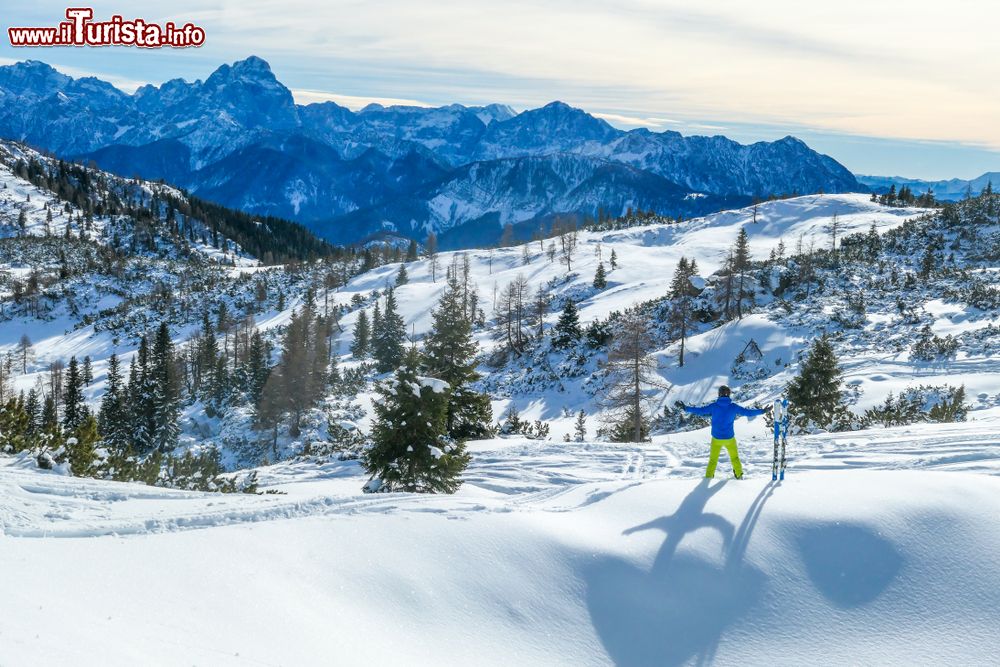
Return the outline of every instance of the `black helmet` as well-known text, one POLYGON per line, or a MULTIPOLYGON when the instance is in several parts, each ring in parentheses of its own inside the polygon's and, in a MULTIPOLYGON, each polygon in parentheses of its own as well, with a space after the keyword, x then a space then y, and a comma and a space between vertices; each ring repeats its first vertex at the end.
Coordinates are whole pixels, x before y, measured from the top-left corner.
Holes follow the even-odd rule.
POLYGON ((719 397, 730 397, 731 393, 730 389, 727 385, 723 385, 719 387, 718 392, 719 397))

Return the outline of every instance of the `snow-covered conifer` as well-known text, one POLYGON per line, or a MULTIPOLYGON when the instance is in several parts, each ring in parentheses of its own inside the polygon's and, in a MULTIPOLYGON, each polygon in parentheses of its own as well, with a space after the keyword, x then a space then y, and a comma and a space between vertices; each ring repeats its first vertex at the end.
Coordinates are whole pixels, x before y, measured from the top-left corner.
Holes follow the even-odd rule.
POLYGON ((419 354, 411 347, 393 377, 379 384, 378 389, 381 399, 374 404, 375 416, 372 432, 373 446, 365 452, 363 463, 373 482, 366 488, 389 491, 452 493, 461 485, 461 473, 470 460, 461 441, 456 441, 447 435, 448 400, 450 389, 443 380, 418 376, 419 354))

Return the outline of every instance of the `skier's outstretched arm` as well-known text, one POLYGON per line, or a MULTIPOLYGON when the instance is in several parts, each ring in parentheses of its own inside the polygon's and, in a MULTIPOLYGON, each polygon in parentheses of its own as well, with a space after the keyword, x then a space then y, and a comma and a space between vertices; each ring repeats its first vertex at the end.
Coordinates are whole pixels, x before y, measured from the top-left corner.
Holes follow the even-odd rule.
POLYGON ((733 404, 738 414, 747 417, 754 417, 762 415, 768 412, 768 408, 760 409, 748 408, 737 404, 733 404))
POLYGON ((692 414, 704 416, 708 416, 711 415, 711 405, 701 406, 690 406, 686 404, 681 403, 680 407, 686 412, 692 414))

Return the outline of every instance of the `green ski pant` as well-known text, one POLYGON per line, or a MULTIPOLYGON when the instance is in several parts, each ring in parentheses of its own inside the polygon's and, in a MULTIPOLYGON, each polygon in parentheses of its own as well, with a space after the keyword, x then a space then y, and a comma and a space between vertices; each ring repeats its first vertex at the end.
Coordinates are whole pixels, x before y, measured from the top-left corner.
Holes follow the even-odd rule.
POLYGON ((713 479, 722 447, 725 447, 729 455, 736 478, 741 478, 743 473, 741 463, 738 455, 736 439, 734 438, 724 440, 712 438, 711 444, 710 457, 705 477, 713 479))

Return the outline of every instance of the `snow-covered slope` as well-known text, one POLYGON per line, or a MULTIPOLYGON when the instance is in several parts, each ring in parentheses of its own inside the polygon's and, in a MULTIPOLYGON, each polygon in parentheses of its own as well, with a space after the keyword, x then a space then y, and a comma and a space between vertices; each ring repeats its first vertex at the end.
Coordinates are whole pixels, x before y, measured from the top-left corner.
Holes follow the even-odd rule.
MULTIPOLYGON (((881 234, 925 213, 923 209, 886 207, 870 202, 868 195, 818 195, 767 202, 757 206, 715 214, 675 224, 659 223, 613 231, 581 231, 570 274, 563 262, 549 260, 544 249, 550 242, 528 244, 528 264, 524 259, 524 247, 442 253, 438 259, 437 282, 432 281, 430 260, 407 263, 408 283, 395 290, 407 329, 419 338, 429 330, 432 310, 444 288, 442 267, 466 257, 486 315, 491 316, 497 292, 521 275, 533 292, 543 287, 555 301, 546 323, 553 325, 566 298, 576 300, 582 324, 608 318, 609 314, 666 295, 677 263, 683 257, 697 261, 700 276, 706 277, 721 268, 741 228, 748 232, 752 257, 761 261, 782 244, 790 255, 796 247, 829 247, 829 227, 836 217, 840 236, 867 231, 874 225, 881 234), (607 289, 595 290, 591 284, 599 262, 607 268, 613 251, 619 268, 609 271, 607 289)), ((688 340, 689 362, 684 368, 676 368, 674 345, 659 351, 663 379, 674 387, 659 397, 654 412, 676 400, 699 401, 709 397, 719 382, 728 382, 733 361, 751 338, 760 345, 769 364, 790 363, 815 333, 807 326, 791 327, 764 314, 754 315, 699 334, 688 340)), ((572 413, 584 408, 590 414, 601 410, 573 378, 547 391, 507 384, 504 391, 528 418, 551 421, 555 437, 572 432, 572 413)), ((950 370, 924 368, 918 376, 912 364, 871 353, 847 364, 849 380, 865 384, 866 404, 880 402, 890 392, 950 370), (887 372, 900 382, 884 382, 887 372)), ((338 290, 334 298, 344 304, 392 284, 401 265, 392 263, 360 275, 338 290)), ((989 364, 974 371, 991 373, 969 378, 970 388, 995 393, 988 384, 1000 380, 1000 370, 989 364)), ((348 353, 359 309, 344 317, 345 332, 339 339, 341 353, 348 353)), ((784 375, 758 393, 744 399, 772 400, 790 378, 784 375)), ((490 330, 480 330, 477 341, 487 352, 497 346, 490 330)), ((506 400, 494 403, 497 416, 507 405, 506 400)))
MULTIPOLYGON (((836 215, 841 235, 868 230, 873 223, 883 233, 924 212, 919 209, 891 208, 871 203, 866 195, 819 195, 767 202, 754 208, 729 211, 676 224, 659 223, 606 232, 580 232, 570 274, 559 260, 550 261, 544 249, 550 242, 528 244, 528 264, 524 263, 524 247, 439 254, 436 282, 432 280, 429 259, 407 263, 409 282, 396 290, 407 331, 420 338, 430 329, 430 314, 444 288, 444 266, 467 257, 483 311, 492 318, 495 293, 522 274, 532 291, 545 287, 554 300, 546 325, 553 325, 566 298, 577 300, 583 325, 666 294, 676 264, 681 257, 697 260, 703 278, 720 268, 741 227, 748 230, 753 257, 764 260, 782 242, 791 251, 797 244, 822 246, 828 243, 828 227, 836 215), (607 289, 594 290, 592 282, 599 261, 609 270, 607 289), (615 253, 619 268, 610 271, 611 252, 615 253)), ((715 383, 727 380, 733 360, 750 338, 757 340, 771 364, 778 358, 788 363, 809 342, 810 329, 789 327, 759 313, 746 319, 700 333, 688 341, 690 363, 682 370, 673 367, 671 346, 660 351, 664 379, 674 388, 657 399, 656 410, 676 400, 698 401, 710 395, 715 383)), ((15 388, 27 390, 43 376, 50 362, 91 355, 97 379, 89 395, 96 403, 101 391, 106 358, 114 351, 127 360, 137 345, 137 334, 158 316, 141 310, 129 316, 126 330, 111 330, 122 322, 81 324, 62 310, 45 319, 17 318, 0 323, 0 354, 13 351, 21 335, 27 333, 34 343, 34 357, 26 374, 15 377, 15 388)), ((498 417, 511 400, 526 417, 551 421, 555 438, 572 432, 572 414, 582 409, 593 416, 601 411, 592 395, 580 387, 582 376, 542 390, 505 383, 495 394, 494 415, 498 417)), ((910 363, 869 353, 847 363, 848 379, 863 386, 863 407, 881 401, 887 393, 951 370, 923 369, 918 376, 910 363)), ((360 309, 351 304, 359 297, 371 311, 371 293, 393 283, 400 264, 388 264, 357 276, 342 287, 318 295, 322 301, 347 307, 336 342, 344 364, 350 367, 349 346, 360 309)), ((280 311, 269 301, 255 317, 261 330, 279 332, 302 302, 291 284, 308 284, 309 276, 270 271, 271 292, 284 291, 288 297, 280 311)), ((0 197, 9 197, 13 216, 30 193, 29 229, 43 231, 45 194, 9 174, 7 190, 0 189, 0 197)), ((970 366, 963 377, 973 391, 992 397, 995 372, 988 363, 970 366)), ((231 274, 233 297, 214 290, 211 299, 224 299, 232 306, 254 288, 238 276, 254 269, 248 266, 231 274)), ((197 332, 201 308, 192 307, 185 323, 175 328, 178 344, 197 332)), ((783 376, 746 397, 770 400, 788 378, 783 376)), ((480 345, 487 353, 496 346, 488 327, 476 332, 480 345)), ((191 415, 198 429, 214 428, 199 415, 191 415)), ((115 301, 95 303, 93 312, 122 302, 119 296, 115 301)), ((372 395, 364 391, 358 398, 361 407, 369 406, 372 395)), ((942 327, 951 310, 941 310, 942 327)), ((204 253, 219 252, 207 244, 204 253)), ((366 429, 367 416, 358 423, 366 429)), ((598 427, 591 419, 590 433, 598 427)), ((151 289, 137 285, 131 290, 151 289)))
MULTIPOLYGON (((753 207, 725 211, 675 224, 658 223, 605 232, 580 232, 569 281, 562 282, 567 273, 564 262, 547 260, 543 245, 528 243, 529 263, 524 265, 523 246, 488 250, 472 250, 441 254, 438 265, 446 266, 457 256, 469 258, 472 276, 485 297, 492 293, 493 284, 502 286, 522 273, 533 290, 552 281, 560 283, 554 294, 585 292, 591 285, 598 263, 603 262, 608 269, 611 252, 615 251, 619 267, 609 275, 609 288, 579 303, 583 322, 665 294, 679 258, 696 259, 702 277, 720 269, 741 228, 747 228, 754 259, 764 259, 782 242, 790 253, 799 242, 820 247, 830 242, 828 228, 835 215, 843 235, 866 230, 874 223, 881 233, 925 212, 921 209, 884 207, 871 202, 868 195, 846 194, 842 195, 815 195, 763 203, 757 209, 755 225, 753 207)), ((406 264, 410 283, 399 288, 401 307, 409 330, 412 323, 418 335, 426 332, 430 323, 430 311, 444 287, 442 281, 432 282, 429 259, 406 264)), ((389 264, 359 276, 338 291, 338 298, 347 301, 355 294, 367 295, 372 289, 381 289, 392 282, 401 265, 389 264)))
MULTIPOLYGON (((344 664, 390 662, 414 665, 771 665, 776 664, 989 665, 1000 659, 994 633, 1000 617, 1000 526, 1000 473, 995 414, 988 423, 860 433, 836 442, 819 435, 794 440, 790 476, 780 485, 751 470, 748 482, 697 480, 705 461, 705 446, 668 435, 638 446, 502 440, 477 443, 467 483, 456 496, 361 495, 362 473, 355 462, 282 465, 260 471, 265 485, 288 495, 222 497, 42 474, 9 464, 0 469, 0 567, 7 574, 0 614, 0 662, 13 665, 344 664)), ((761 453, 749 446, 745 455, 753 467, 761 453)))
MULTIPOLYGON (((319 454, 299 456, 337 415, 326 402, 308 414, 303 434, 262 451, 246 404, 210 418, 198 400, 186 406, 180 448, 219 445, 229 465, 287 458, 255 470, 262 494, 206 494, 64 476, 39 470, 32 454, 0 455, 0 664, 278 664, 549 665, 996 664, 1000 565, 1000 441, 1000 364, 996 364, 996 308, 970 306, 965 288, 996 270, 989 247, 969 247, 996 232, 989 216, 965 227, 928 227, 929 243, 954 253, 918 284, 912 255, 928 211, 879 206, 862 195, 819 195, 771 202, 688 221, 580 232, 571 268, 547 255, 548 240, 523 247, 439 254, 436 282, 428 258, 407 264, 408 282, 395 290, 406 327, 418 339, 427 332, 447 266, 467 261, 486 323, 474 332, 484 351, 479 388, 491 392, 496 417, 512 402, 526 419, 545 419, 553 428, 547 441, 512 437, 469 442, 471 462, 459 492, 451 496, 361 493, 368 476, 357 462, 319 454), (708 430, 656 429, 650 443, 610 443, 597 438, 602 349, 552 350, 546 337, 525 357, 490 361, 498 345, 489 328, 496 293, 519 276, 553 296, 547 331, 567 300, 578 301, 585 325, 644 302, 653 328, 663 325, 656 309, 681 256, 696 260, 708 290, 740 230, 747 229, 753 258, 827 245, 835 218, 839 238, 874 227, 888 248, 881 261, 830 269, 786 301, 776 288, 783 275, 755 270, 757 302, 745 318, 724 323, 717 314, 691 331, 684 368, 676 365, 676 343, 663 331, 654 354, 666 388, 651 394, 653 414, 677 399, 700 402, 728 381, 741 401, 769 401, 781 393, 798 368, 797 355, 819 331, 832 328, 848 294, 865 293, 864 317, 838 328, 836 344, 853 410, 860 411, 917 384, 965 384, 970 411, 967 421, 791 436, 787 480, 769 484, 772 441, 763 420, 741 421, 735 427, 748 479, 730 481, 725 459, 715 482, 700 481, 707 459, 708 430), (958 355, 930 362, 916 360, 909 345, 922 326, 963 340, 958 355), (751 338, 761 347, 760 377, 740 377, 733 362, 751 338), (564 442, 580 409, 588 415, 582 442, 564 442), (592 286, 599 261, 609 270, 607 288, 592 286)), ((135 291, 98 304, 90 283, 114 287, 99 270, 58 278, 59 252, 92 247, 109 222, 95 216, 92 240, 45 247, 46 195, 9 170, 0 189, 5 247, 26 242, 53 274, 51 308, 39 314, 8 308, 0 317, 0 355, 13 351, 22 333, 32 336, 34 355, 13 388, 34 387, 51 361, 91 354, 96 379, 85 394, 95 404, 103 385, 108 354, 132 357, 137 335, 167 315, 179 345, 197 332, 202 311, 226 303, 269 335, 281 332, 310 289, 318 305, 345 307, 336 349, 343 372, 359 365, 348 352, 357 315, 398 275, 399 264, 380 266, 327 290, 329 275, 350 275, 347 265, 221 266, 208 261, 200 288, 176 289, 177 309, 164 314, 144 299, 181 274, 166 258, 137 252, 119 287, 135 291), (15 238, 22 208, 28 240, 15 238)), ((351 422, 366 432, 373 395, 369 376, 346 401, 351 422)), ((7 249, 0 276, 12 284, 32 269, 7 249)), ((217 257, 202 243, 192 266, 217 257)))

